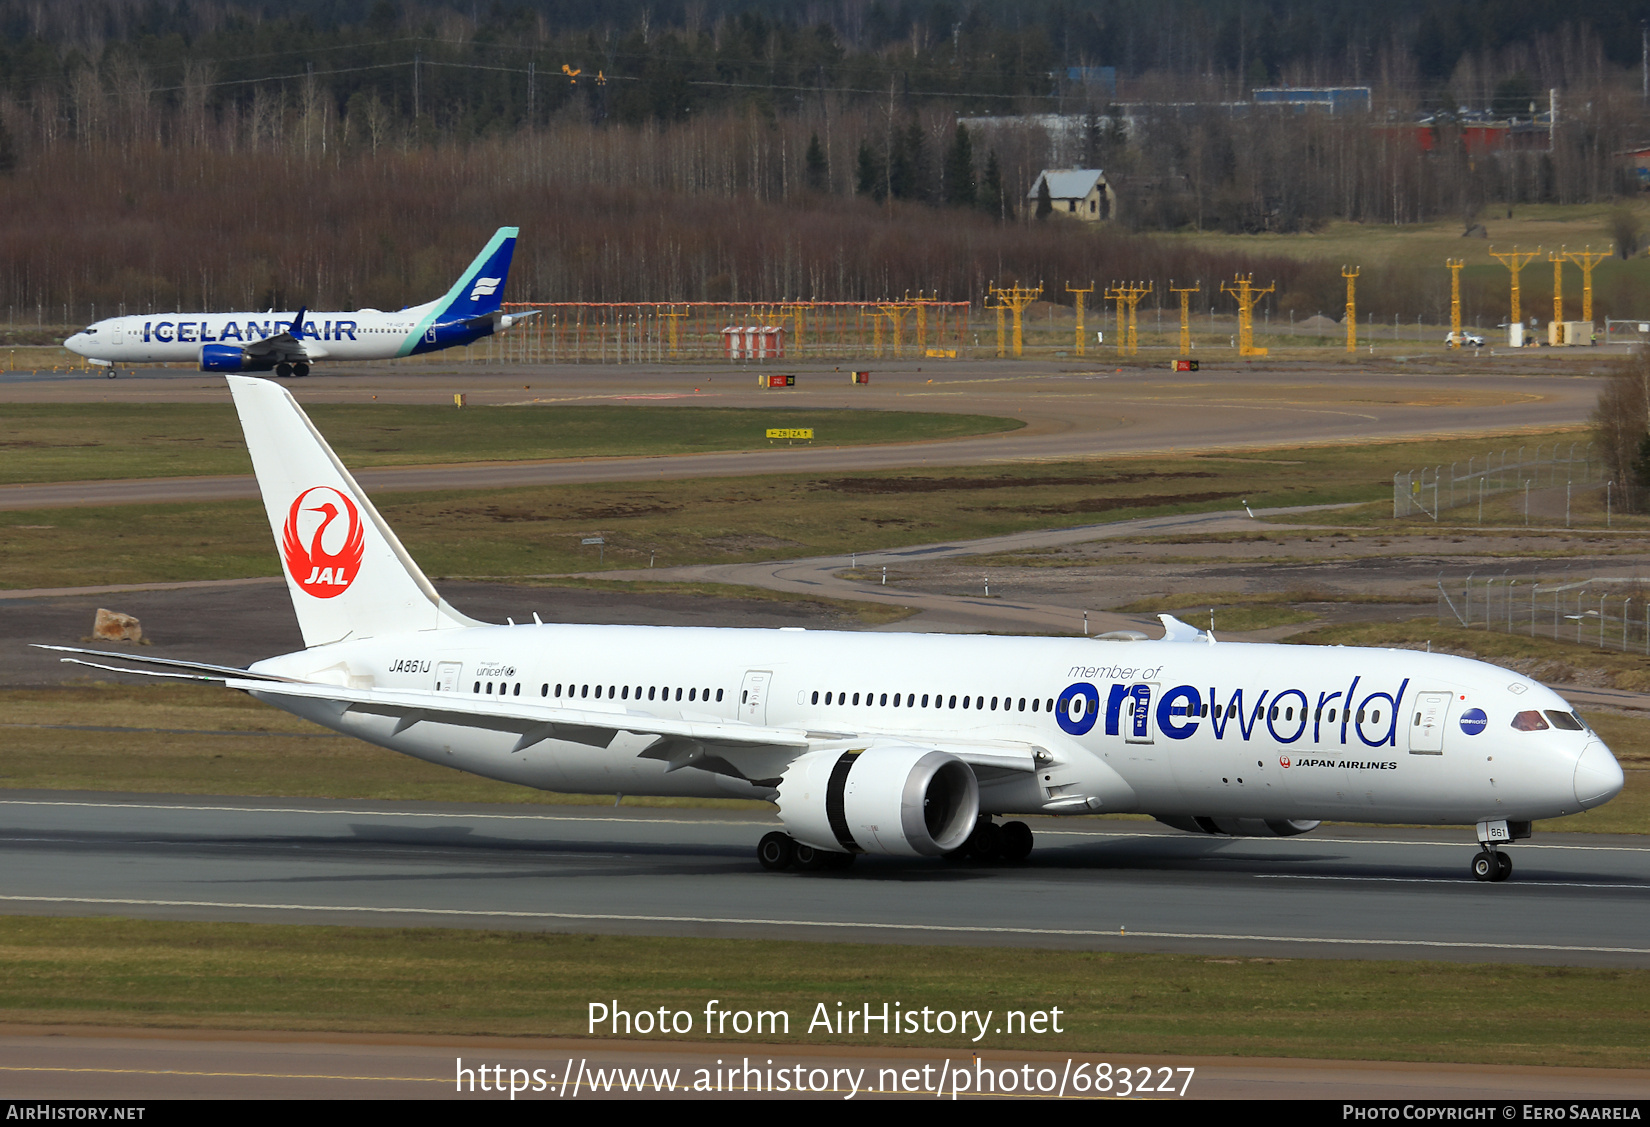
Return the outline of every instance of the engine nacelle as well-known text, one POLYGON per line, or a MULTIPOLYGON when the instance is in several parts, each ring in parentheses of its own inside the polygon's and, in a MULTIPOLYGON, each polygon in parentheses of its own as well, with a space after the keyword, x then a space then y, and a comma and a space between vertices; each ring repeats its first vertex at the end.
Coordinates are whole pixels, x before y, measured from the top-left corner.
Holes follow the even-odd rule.
POLYGON ((809 753, 791 764, 779 783, 777 804, 787 832, 799 842, 827 851, 905 856, 940 856, 961 846, 975 827, 979 805, 978 783, 971 767, 955 756, 929 748, 892 744, 852 750, 809 753))
POLYGON ((266 364, 248 363, 243 349, 238 346, 218 344, 206 344, 200 348, 200 371, 232 372, 268 370, 274 366, 272 362, 266 364))
POLYGON ((1274 820, 1255 818, 1170 816, 1155 816, 1158 822, 1187 832, 1227 836, 1251 836, 1290 837, 1310 832, 1322 824, 1318 820, 1274 820))

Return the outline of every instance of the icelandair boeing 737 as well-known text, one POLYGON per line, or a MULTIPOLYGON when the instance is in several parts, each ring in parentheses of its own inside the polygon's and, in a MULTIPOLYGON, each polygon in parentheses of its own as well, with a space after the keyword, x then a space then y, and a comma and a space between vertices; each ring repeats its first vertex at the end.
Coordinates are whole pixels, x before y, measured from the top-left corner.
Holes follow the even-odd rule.
MULTIPOLYGON (((968 852, 981 859, 1024 859, 1033 845, 1026 822, 996 823, 1000 815, 1142 812, 1194 834, 1294 836, 1317 828, 1320 820, 1473 825, 1482 847, 1470 864, 1476 880, 1504 881, 1513 867, 1504 846, 1531 835, 1532 821, 1582 812, 1617 795, 1625 779, 1613 753, 1558 694, 1521 674, 1461 657, 1401 650, 1224 643, 1165 614, 1162 640, 1137 641, 714 628, 479 623, 446 604, 287 390, 268 380, 228 376, 306 648, 241 668, 124 656, 163 675, 216 681, 330 728, 415 757, 528 787, 579 793, 759 798, 775 801, 784 830, 761 838, 756 855, 766 869, 845 867, 861 852, 917 859, 968 852)), ((106 651, 47 646, 83 656, 64 659, 109 670, 106 651)))
POLYGON ((537 314, 503 314, 502 297, 519 228, 500 228, 466 271, 441 299, 390 313, 368 308, 351 312, 290 312, 133 315, 102 320, 66 339, 65 347, 97 364, 109 367, 111 379, 119 367, 142 363, 198 362, 201 371, 273 371, 280 377, 309 375, 311 363, 321 360, 363 361, 388 359, 467 345, 537 314))

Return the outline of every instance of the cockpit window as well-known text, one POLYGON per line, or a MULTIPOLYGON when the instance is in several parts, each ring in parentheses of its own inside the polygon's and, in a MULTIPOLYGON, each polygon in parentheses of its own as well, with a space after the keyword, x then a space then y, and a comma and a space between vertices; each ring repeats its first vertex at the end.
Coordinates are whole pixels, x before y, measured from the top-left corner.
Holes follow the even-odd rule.
POLYGON ((1512 726, 1515 730, 1524 731, 1535 731, 1544 730, 1550 727, 1539 711, 1530 710, 1517 713, 1512 721, 1512 726))
POLYGON ((1576 714, 1555 710, 1546 710, 1545 715, 1550 721, 1553 727, 1563 730, 1574 731, 1584 730, 1584 725, 1576 714))

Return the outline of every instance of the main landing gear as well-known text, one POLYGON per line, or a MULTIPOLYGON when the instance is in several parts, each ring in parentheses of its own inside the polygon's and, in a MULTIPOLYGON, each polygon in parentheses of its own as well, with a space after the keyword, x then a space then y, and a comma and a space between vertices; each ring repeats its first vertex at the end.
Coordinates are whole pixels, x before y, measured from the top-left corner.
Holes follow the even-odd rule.
POLYGON ((973 831, 961 847, 946 855, 948 860, 961 861, 970 859, 983 864, 1004 863, 1017 863, 1025 860, 1032 850, 1034 842, 1032 831, 1025 823, 1017 821, 996 825, 989 814, 981 814, 973 831))
POLYGON ((278 377, 287 378, 295 376, 299 378, 307 377, 309 373, 309 365, 303 362, 291 363, 283 361, 276 365, 275 372, 278 377))
POLYGON ((793 868, 802 871, 843 870, 852 866, 856 854, 822 850, 796 841, 787 834, 775 831, 764 835, 757 848, 757 858, 762 867, 769 871, 782 871, 793 868))
MULTIPOLYGON (((945 855, 948 861, 973 861, 984 864, 1019 863, 1028 857, 1034 845, 1032 831, 1025 823, 1017 821, 996 825, 990 815, 981 815, 971 833, 962 846, 945 855)), ((786 833, 775 831, 764 835, 757 847, 757 858, 762 867, 769 871, 797 870, 802 871, 846 870, 853 865, 856 854, 815 848, 797 841, 786 833)))

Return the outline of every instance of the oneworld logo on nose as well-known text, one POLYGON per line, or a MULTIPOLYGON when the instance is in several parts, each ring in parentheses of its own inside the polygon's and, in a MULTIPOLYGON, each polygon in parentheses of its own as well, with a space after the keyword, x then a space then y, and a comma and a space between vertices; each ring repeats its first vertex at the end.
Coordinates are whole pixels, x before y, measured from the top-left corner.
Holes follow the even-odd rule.
POLYGON ((304 491, 293 502, 283 527, 281 546, 288 573, 296 585, 306 593, 316 598, 331 598, 343 593, 355 579, 364 553, 364 531, 357 507, 350 498, 332 487, 318 486, 304 491))
POLYGON ((1481 733, 1487 728, 1487 714, 1481 709, 1474 708, 1466 711, 1460 717, 1459 723, 1463 732, 1468 735, 1476 735, 1481 733))

